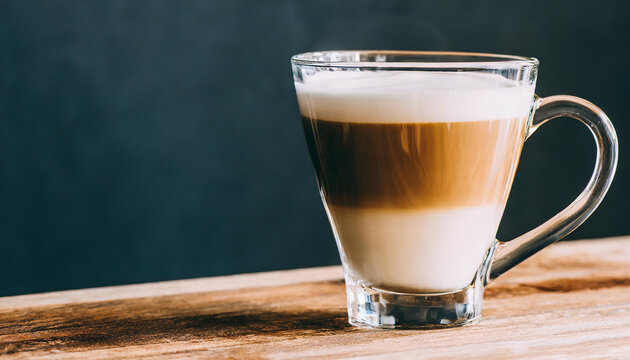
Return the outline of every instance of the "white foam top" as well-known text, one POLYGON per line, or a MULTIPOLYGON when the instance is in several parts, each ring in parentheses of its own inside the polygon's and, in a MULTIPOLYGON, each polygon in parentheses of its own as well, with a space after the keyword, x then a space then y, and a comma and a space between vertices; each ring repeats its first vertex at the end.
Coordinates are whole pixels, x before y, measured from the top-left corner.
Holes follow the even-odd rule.
POLYGON ((301 115, 322 120, 346 122, 404 123, 455 122, 522 118, 528 115, 533 101, 534 87, 529 84, 517 83, 495 74, 392 71, 378 72, 337 71, 321 72, 306 77, 303 83, 295 83, 301 115))

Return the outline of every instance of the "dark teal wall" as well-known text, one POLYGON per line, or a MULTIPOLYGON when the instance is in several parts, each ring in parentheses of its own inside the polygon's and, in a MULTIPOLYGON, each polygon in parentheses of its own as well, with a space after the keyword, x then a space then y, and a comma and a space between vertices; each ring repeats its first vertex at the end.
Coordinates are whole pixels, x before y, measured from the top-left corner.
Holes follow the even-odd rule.
MULTIPOLYGON (((0 295, 333 264, 338 263, 337 253, 317 191, 300 126, 288 58, 301 51, 331 49, 406 49, 480 51, 535 56, 541 60, 538 94, 566 93, 586 97, 606 110, 616 125, 621 141, 620 164, 615 184, 597 213, 571 239, 630 234, 628 215, 628 173, 624 139, 630 135, 630 29, 628 1, 261 1, 55 0, 1 0, 0 5, 0 295)), ((529 229, 568 204, 587 182, 595 156, 591 135, 576 122, 560 120, 547 125, 527 143, 500 235, 504 240, 529 229)))

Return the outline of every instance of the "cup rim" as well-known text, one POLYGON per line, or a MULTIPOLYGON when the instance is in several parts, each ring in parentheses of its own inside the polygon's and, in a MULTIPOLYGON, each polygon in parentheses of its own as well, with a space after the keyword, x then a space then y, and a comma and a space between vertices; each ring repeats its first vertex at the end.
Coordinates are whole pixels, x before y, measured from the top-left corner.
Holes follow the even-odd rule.
POLYGON ((330 50, 303 53, 292 56, 291 61, 293 65, 304 66, 338 68, 402 69, 492 69, 519 68, 529 66, 536 67, 539 63, 538 58, 488 53, 466 52, 436 51, 410 51, 388 50, 330 50), (382 55, 382 60, 365 60, 360 57, 372 56, 376 57, 382 55), (467 58, 467 61, 458 61, 457 58, 467 58), (386 59, 388 55, 396 58, 391 60, 386 59), (427 60, 418 60, 423 58, 427 60))

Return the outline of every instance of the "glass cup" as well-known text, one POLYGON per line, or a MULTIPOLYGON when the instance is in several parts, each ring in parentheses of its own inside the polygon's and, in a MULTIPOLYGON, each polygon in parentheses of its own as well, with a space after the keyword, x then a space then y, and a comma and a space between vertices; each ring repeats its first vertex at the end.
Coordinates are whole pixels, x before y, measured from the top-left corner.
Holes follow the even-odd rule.
POLYGON ((345 276, 349 320, 352 325, 380 328, 417 328, 458 326, 476 321, 481 315, 484 286, 541 249, 564 237, 584 222, 599 204, 610 186, 616 168, 618 148, 615 130, 607 116, 595 105, 580 98, 563 95, 540 98, 534 95, 538 64, 535 58, 475 53, 396 51, 330 51, 300 54, 292 57, 294 81, 306 139, 316 173, 320 192, 338 247, 345 276), (565 209, 538 227, 508 242, 497 241, 495 237, 513 180, 524 141, 546 122, 556 117, 571 117, 587 125, 595 138, 597 155, 594 172, 584 191, 565 209))

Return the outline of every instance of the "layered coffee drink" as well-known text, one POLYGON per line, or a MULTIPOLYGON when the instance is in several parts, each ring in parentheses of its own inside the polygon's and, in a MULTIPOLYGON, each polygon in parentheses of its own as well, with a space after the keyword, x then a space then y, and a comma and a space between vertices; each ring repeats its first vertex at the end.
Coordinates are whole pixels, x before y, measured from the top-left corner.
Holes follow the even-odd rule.
POLYGON ((295 84, 309 151, 313 161, 320 189, 341 254, 346 258, 347 273, 367 286, 398 292, 429 293, 452 291, 464 288, 470 284, 494 239, 508 196, 525 136, 534 87, 514 83, 497 74, 387 71, 359 72, 348 71, 321 71, 295 84))

